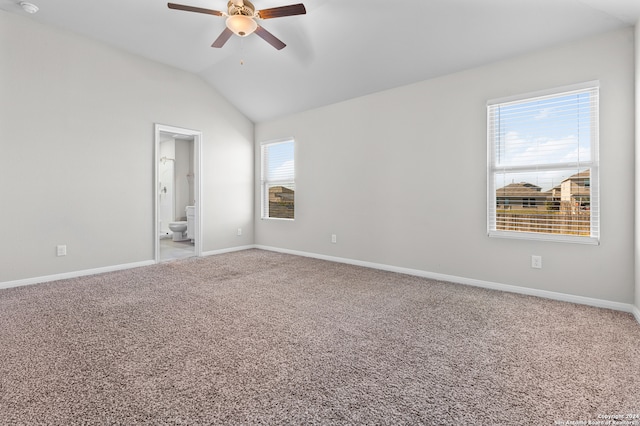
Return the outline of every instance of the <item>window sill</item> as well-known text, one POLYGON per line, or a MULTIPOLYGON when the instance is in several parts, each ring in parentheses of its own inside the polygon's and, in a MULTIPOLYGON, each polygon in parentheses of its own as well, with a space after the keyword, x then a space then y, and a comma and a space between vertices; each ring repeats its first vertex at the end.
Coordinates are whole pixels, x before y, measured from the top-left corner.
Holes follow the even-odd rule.
POLYGON ((265 220, 282 221, 290 221, 292 222, 296 219, 294 218, 285 218, 267 217, 261 217, 261 220, 265 220))
POLYGON ((541 241, 569 243, 591 245, 599 245, 599 238, 594 237, 551 234, 524 232, 494 231, 489 231, 488 236, 491 238, 518 239, 522 240, 541 241))

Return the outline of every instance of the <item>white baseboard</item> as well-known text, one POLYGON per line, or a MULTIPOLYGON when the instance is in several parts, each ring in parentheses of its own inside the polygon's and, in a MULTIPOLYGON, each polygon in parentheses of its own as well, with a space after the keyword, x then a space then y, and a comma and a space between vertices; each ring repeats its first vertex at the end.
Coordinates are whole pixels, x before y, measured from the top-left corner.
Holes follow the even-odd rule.
POLYGON ((425 271, 382 264, 312 253, 267 246, 256 245, 255 248, 271 251, 302 256, 372 268, 382 270, 444 281, 509 292, 540 297, 550 299, 621 311, 633 314, 640 324, 640 310, 632 304, 610 301, 587 297, 517 286, 436 273, 425 271))
MULTIPOLYGON (((632 304, 622 303, 587 297, 522 287, 436 273, 420 270, 326 255, 261 245, 246 245, 223 249, 203 252, 201 256, 209 256, 251 249, 255 248, 264 250, 277 252, 360 266, 432 279, 521 294, 615 310, 631 313, 640 324, 640 309, 632 304)), ((15 287, 72 278, 152 265, 156 263, 152 260, 144 261, 71 272, 11 281, 0 282, 0 289, 15 287)))
POLYGON ((153 259, 148 261, 144 261, 110 266, 104 267, 70 272, 44 276, 30 278, 4 282, 0 282, 0 289, 22 286, 66 279, 115 271, 152 265, 156 263, 153 259))
MULTIPOLYGON (((75 271, 57 274, 10 281, 0 282, 0 289, 10 288, 66 279, 115 271, 134 268, 156 264, 154 260, 144 261, 110 266, 85 270, 75 271)), ((205 252, 201 256, 207 256, 255 248, 255 245, 249 245, 205 252)))
POLYGON ((243 246, 239 246, 228 248, 210 251, 204 252, 202 254, 203 257, 208 256, 221 254, 239 251, 251 249, 256 248, 256 246, 254 245, 247 245, 243 246))

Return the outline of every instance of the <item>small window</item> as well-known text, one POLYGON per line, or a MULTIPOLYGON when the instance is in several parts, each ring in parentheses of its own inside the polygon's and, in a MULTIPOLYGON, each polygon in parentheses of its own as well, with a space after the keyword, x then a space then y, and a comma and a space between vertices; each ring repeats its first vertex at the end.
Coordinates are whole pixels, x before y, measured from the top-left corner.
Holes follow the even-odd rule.
POLYGON ((598 244, 599 235, 598 138, 598 84, 593 82, 538 94, 488 102, 488 236, 566 241, 598 244))
POLYGON ((261 146, 261 162, 262 166, 261 175, 262 197, 262 218, 294 219, 295 215, 295 180, 294 141, 290 139, 288 140, 264 143, 261 146))

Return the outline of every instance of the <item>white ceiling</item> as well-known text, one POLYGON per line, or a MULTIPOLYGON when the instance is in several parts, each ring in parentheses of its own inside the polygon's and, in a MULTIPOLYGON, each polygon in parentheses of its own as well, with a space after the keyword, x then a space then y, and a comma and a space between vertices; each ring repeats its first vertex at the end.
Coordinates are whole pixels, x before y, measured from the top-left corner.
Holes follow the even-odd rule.
MULTIPOLYGON (((634 24, 640 17, 640 0, 402 0, 253 0, 256 10, 303 2, 308 14, 260 21, 262 26, 286 43, 287 47, 279 52, 255 34, 242 39, 234 35, 222 49, 210 48, 211 44, 225 27, 225 18, 169 9, 165 0, 27 0, 41 8, 38 13, 29 16, 18 4, 20 0, 0 0, 1 9, 94 38, 127 51, 195 73, 212 85, 251 120, 258 122, 466 69, 552 45, 634 24)), ((227 0, 172 0, 177 3, 225 11, 227 0)))

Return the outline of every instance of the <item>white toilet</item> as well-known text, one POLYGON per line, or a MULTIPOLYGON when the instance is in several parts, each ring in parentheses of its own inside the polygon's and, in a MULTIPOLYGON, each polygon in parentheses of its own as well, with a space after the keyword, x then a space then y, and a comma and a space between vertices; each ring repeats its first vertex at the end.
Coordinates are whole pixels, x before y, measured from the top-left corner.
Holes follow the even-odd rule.
POLYGON ((175 222, 170 222, 168 226, 172 233, 172 237, 173 241, 182 241, 187 240, 187 221, 177 221, 175 222))

